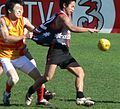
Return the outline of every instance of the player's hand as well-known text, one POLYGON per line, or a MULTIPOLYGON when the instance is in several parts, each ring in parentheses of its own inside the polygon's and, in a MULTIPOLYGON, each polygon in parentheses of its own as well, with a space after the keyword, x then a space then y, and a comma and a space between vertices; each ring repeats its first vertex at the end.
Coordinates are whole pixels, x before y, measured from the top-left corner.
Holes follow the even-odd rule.
POLYGON ((88 31, 92 33, 95 32, 99 32, 99 30, 97 29, 93 29, 89 28, 88 31))
POLYGON ((25 34, 25 38, 30 39, 33 37, 33 32, 28 32, 25 34))

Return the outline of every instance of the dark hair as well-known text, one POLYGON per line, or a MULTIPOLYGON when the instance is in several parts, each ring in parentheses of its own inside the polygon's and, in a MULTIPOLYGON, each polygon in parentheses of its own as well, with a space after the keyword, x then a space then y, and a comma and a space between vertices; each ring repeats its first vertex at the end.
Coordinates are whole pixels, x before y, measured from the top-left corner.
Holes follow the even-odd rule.
POLYGON ((5 9, 7 17, 9 13, 8 11, 10 11, 8 10, 12 11, 14 7, 15 4, 19 4, 23 6, 24 4, 23 0, 7 0, 6 4, 5 5, 5 9))
POLYGON ((72 1, 75 1, 76 3, 76 0, 60 0, 59 5, 59 6, 62 11, 63 7, 64 2, 65 3, 67 7, 72 1))

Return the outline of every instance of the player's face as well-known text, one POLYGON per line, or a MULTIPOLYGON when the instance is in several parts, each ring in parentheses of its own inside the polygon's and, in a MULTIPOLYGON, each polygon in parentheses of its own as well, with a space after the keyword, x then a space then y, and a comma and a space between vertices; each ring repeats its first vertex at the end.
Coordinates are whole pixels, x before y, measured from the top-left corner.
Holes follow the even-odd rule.
POLYGON ((66 14, 71 16, 75 9, 75 1, 73 1, 66 7, 65 11, 66 9, 66 14))
POLYGON ((23 14, 23 6, 19 4, 15 4, 14 9, 13 7, 13 12, 12 12, 16 18, 20 18, 23 14))

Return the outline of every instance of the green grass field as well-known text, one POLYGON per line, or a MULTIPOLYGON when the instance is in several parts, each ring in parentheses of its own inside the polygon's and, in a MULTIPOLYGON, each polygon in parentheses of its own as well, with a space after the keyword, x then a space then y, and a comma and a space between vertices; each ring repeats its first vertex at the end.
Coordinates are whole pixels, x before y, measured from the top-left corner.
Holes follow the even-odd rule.
MULTIPOLYGON (((80 34, 73 34, 70 49, 71 53, 84 69, 85 71, 86 76, 85 77, 85 81, 84 92, 86 96, 90 96, 96 103, 95 105, 91 107, 77 106, 75 102, 75 97, 76 93, 74 85, 74 76, 65 70, 61 70, 58 66, 56 73, 54 77, 51 81, 46 84, 47 89, 51 91, 56 92, 56 97, 49 101, 52 103, 52 107, 42 106, 36 106, 36 94, 34 95, 34 99, 32 105, 28 108, 33 109, 38 109, 36 108, 45 109, 84 109, 88 108, 93 109, 120 109, 120 35, 118 34, 98 34, 82 33, 80 34), (100 51, 97 47, 98 40, 103 37, 108 39, 111 41, 111 45, 112 45, 109 51, 105 52, 100 51)), ((18 83, 12 90, 11 102, 11 106, 7 107, 3 106, 2 101, 2 96, 7 78, 5 74, 3 74, 0 78, 0 109, 8 108, 11 109, 27 109, 28 107, 24 104, 24 100, 26 92, 28 88, 34 81, 22 72, 18 71, 18 73, 20 77, 20 79, 18 83)), ((44 72, 45 62, 47 50, 48 48, 40 46, 37 46, 34 42, 30 41, 28 41, 28 46, 37 63, 38 67, 43 75, 44 72)))

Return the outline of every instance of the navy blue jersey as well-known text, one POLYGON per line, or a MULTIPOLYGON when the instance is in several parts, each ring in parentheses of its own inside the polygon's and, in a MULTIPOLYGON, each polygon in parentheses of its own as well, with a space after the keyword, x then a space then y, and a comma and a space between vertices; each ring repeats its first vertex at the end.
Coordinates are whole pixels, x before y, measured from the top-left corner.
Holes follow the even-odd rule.
POLYGON ((57 13, 53 15, 50 19, 46 21, 37 28, 36 27, 33 33, 34 37, 33 35, 32 40, 36 42, 37 44, 45 46, 50 46, 53 41, 53 39, 55 39, 54 35, 55 37, 55 34, 59 31, 54 30, 50 28, 50 24, 52 24, 55 20, 58 15, 58 13, 57 13))
POLYGON ((70 46, 70 43, 71 33, 66 26, 62 25, 63 26, 58 29, 56 27, 56 20, 58 15, 63 14, 64 16, 68 16, 62 11, 59 11, 61 12, 55 14, 48 20, 42 24, 37 28, 35 29, 34 33, 34 37, 32 38, 33 42, 34 40, 37 44, 45 46, 49 46, 54 43, 55 44, 59 44, 64 45, 68 47, 70 46))

